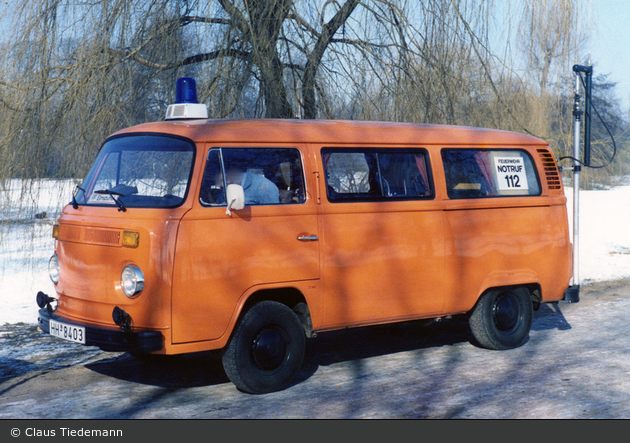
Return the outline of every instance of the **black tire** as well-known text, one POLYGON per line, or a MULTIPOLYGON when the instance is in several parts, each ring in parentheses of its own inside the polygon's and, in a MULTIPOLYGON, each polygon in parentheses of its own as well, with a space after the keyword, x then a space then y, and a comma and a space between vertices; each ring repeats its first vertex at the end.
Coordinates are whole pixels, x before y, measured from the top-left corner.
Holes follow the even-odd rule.
POLYGON ((469 320, 470 328, 474 337, 481 346, 490 349, 501 350, 512 349, 521 345, 528 339, 533 317, 533 305, 530 293, 526 288, 519 287, 515 288, 500 288, 491 290, 484 294, 473 310, 469 320))
POLYGON ((303 362, 305 350, 305 334, 297 314, 284 305, 271 301, 263 301, 252 306, 245 314, 235 329, 222 358, 223 367, 228 377, 240 391, 255 394, 261 394, 281 390, 287 387, 303 362))

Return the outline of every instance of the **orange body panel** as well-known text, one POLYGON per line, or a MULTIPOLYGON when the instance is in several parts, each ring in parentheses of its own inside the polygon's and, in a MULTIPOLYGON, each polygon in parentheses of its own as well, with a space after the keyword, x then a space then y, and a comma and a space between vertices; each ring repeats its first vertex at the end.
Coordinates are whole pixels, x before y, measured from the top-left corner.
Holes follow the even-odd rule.
POLYGON ((392 202, 356 203, 350 208, 346 205, 322 204, 322 273, 324 277, 325 310, 324 329, 424 317, 438 316, 443 313, 444 295, 444 274, 446 246, 444 236, 442 203, 433 201, 422 201, 409 206, 409 202, 392 202))
POLYGON ((245 301, 241 298, 253 288, 271 285, 283 285, 319 279, 319 242, 302 243, 297 240, 300 235, 317 235, 317 216, 315 203, 309 202, 303 205, 287 207, 278 206, 250 207, 237 212, 232 218, 226 217, 225 208, 194 208, 181 220, 177 243, 173 295, 173 342, 178 343, 219 339, 227 333, 228 326, 237 312, 234 308, 245 301))
POLYGON ((57 311, 67 319, 105 326, 112 326, 112 311, 115 306, 120 306, 128 312, 133 320, 132 327, 143 330, 158 330, 170 335, 170 309, 175 240, 180 217, 187 211, 183 207, 166 214, 162 210, 130 209, 122 218, 112 209, 80 207, 76 210, 66 208, 60 220, 60 231, 56 251, 60 258, 60 280, 56 287, 59 300, 57 311), (146 281, 146 290, 139 296, 130 299, 122 293, 120 279, 121 268, 133 262, 144 270, 146 281), (122 230, 133 230, 140 233, 140 245, 136 248, 126 248, 121 245, 122 230), (93 241, 95 231, 109 234, 109 241, 93 241))
POLYGON ((130 208, 123 213, 114 206, 67 206, 59 220, 60 232, 56 248, 60 264, 57 315, 88 325, 113 327, 112 310, 117 305, 130 314, 133 329, 161 331, 165 339, 161 353, 179 353, 223 348, 249 299, 263 292, 286 287, 301 295, 308 306, 314 331, 449 315, 468 312, 487 288, 525 284, 539 289, 543 303, 562 299, 571 278, 571 253, 565 197, 553 158, 545 142, 532 137, 506 132, 456 127, 386 123, 323 121, 200 121, 143 124, 115 134, 150 133, 171 134, 191 140, 197 147, 186 200, 176 208, 130 208), (225 207, 202 206, 199 196, 208 150, 219 147, 288 147, 300 149, 307 200, 301 204, 248 206, 227 216, 225 207), (327 198, 321 149, 328 148, 420 148, 427 151, 434 191, 431 199, 408 201, 332 203, 327 198), (528 151, 538 172, 541 192, 538 196, 454 200, 448 199, 440 151, 443 147, 519 149, 528 151), (126 264, 135 264, 145 273, 145 290, 130 299, 121 290, 120 273, 126 264), (124 229, 140 233, 137 248, 123 247, 120 240, 124 229), (311 236, 315 241, 299 240, 311 236))

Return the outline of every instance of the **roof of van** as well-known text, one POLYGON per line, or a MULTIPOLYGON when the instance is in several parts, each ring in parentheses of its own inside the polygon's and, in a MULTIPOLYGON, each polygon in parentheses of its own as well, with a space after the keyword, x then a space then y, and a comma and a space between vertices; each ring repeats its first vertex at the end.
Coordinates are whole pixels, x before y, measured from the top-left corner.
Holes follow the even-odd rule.
POLYGON ((507 131, 459 126, 371 121, 275 119, 199 119, 197 120, 174 120, 141 124, 118 131, 115 135, 136 132, 169 133, 189 138, 197 142, 208 141, 214 143, 228 142, 257 143, 300 143, 307 142, 336 145, 361 143, 414 144, 423 143, 430 144, 467 145, 471 144, 548 145, 545 141, 529 135, 507 131))

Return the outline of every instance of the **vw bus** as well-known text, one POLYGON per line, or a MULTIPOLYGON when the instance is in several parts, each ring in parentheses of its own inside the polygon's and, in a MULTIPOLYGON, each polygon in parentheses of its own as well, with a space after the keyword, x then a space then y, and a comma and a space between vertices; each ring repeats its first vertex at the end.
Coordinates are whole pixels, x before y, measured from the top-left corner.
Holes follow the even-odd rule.
POLYGON ((52 229, 56 247, 48 268, 57 294, 38 293, 39 327, 46 334, 104 350, 146 354, 179 354, 219 349, 227 377, 243 392, 263 393, 286 388, 302 365, 306 341, 321 331, 458 315, 467 316, 474 339, 485 349, 510 349, 523 345, 528 339, 534 311, 543 303, 579 300, 565 295, 573 275, 565 192, 554 156, 547 143, 529 135, 477 128, 387 122, 207 119, 196 102, 173 104, 165 121, 142 124, 116 132, 104 141, 93 166, 52 229))

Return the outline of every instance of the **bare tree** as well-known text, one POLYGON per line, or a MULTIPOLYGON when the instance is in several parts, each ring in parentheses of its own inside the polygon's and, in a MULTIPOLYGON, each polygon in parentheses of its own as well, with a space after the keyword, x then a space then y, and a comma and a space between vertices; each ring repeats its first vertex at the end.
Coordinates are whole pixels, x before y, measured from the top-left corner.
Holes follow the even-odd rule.
MULTIPOLYGON (((135 123, 162 118, 168 103, 173 101, 175 79, 184 74, 198 79, 199 95, 213 117, 354 118, 478 125, 520 130, 542 136, 551 134, 545 116, 552 104, 540 104, 529 98, 532 89, 510 69, 497 70, 502 61, 490 51, 488 39, 492 2, 487 0, 244 0, 94 0, 86 3, 63 0, 25 0, 19 14, 9 12, 2 18, 15 24, 16 33, 4 42, 3 57, 11 61, 0 74, 0 112, 6 115, 4 137, 0 139, 1 158, 12 158, 11 167, 0 164, 1 176, 82 176, 102 139, 114 130, 135 123)), ((572 27, 557 28, 552 20, 549 33, 530 25, 526 41, 533 60, 540 60, 540 88, 547 88, 553 63, 575 41, 565 35, 572 27), (539 55, 543 44, 546 56, 539 55)), ((534 13, 542 14, 539 4, 574 6, 571 0, 527 0, 522 24, 534 22, 534 13)), ((564 23, 576 21, 573 9, 564 23)))
POLYGON ((527 59, 527 69, 536 73, 541 95, 545 95, 550 82, 550 76, 555 63, 559 69, 566 69, 581 59, 579 52, 586 38, 580 22, 583 12, 579 0, 525 0, 519 26, 519 36, 518 43, 519 47, 527 59))
MULTIPOLYGON (((479 53, 471 54, 470 43, 478 47, 486 25, 477 10, 486 10, 484 0, 357 0, 308 2, 293 0, 94 0, 90 2, 71 2, 67 0, 25 0, 19 12, 8 9, 3 23, 12 23, 17 31, 3 43, 3 57, 11 61, 0 75, 0 102, 7 114, 5 138, 0 148, 16 160, 1 176, 15 176, 17 165, 24 176, 82 176, 102 139, 114 130, 135 123, 162 118, 167 104, 172 101, 175 79, 185 74, 198 78, 200 100, 208 104, 211 116, 335 118, 344 114, 344 103, 371 100, 379 118, 456 122, 460 80, 479 53), (378 102, 387 97, 397 104, 393 113, 378 102), (421 103, 424 112, 411 111, 421 103), (414 98, 405 104, 399 96, 414 98), (26 146, 25 150, 14 152, 15 146, 26 146)), ((358 114, 369 117, 365 109, 358 114)))

